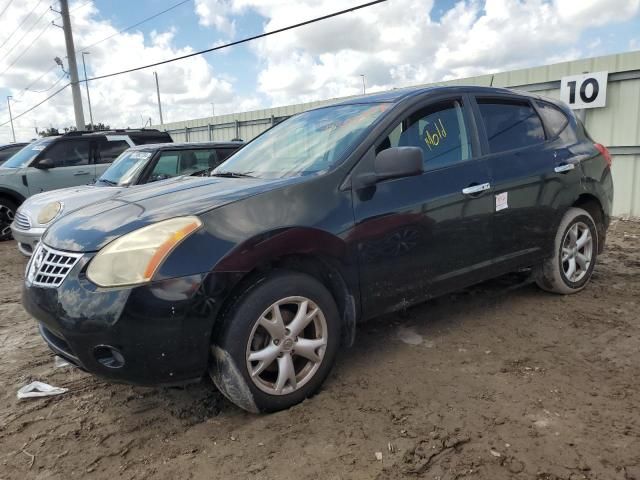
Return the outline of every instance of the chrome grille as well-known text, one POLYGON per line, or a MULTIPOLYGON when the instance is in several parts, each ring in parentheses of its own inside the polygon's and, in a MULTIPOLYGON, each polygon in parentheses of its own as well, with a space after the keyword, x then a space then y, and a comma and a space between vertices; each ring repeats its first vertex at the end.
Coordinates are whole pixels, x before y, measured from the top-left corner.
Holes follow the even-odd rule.
POLYGON ((72 269, 84 254, 77 253, 62 252, 43 245, 39 244, 31 258, 27 268, 27 281, 33 286, 49 288, 57 288, 62 284, 72 269))
POLYGON ((31 223, 30 219, 27 215, 22 213, 18 211, 15 216, 15 217, 14 221, 17 228, 21 230, 29 230, 31 227, 31 223))

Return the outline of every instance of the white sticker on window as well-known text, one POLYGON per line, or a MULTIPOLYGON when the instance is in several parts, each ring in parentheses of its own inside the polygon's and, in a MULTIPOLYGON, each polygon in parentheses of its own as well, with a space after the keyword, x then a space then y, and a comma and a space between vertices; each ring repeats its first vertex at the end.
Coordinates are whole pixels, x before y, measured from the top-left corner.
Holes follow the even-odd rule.
POLYGON ((46 147, 47 146, 37 145, 32 147, 32 151, 41 151, 45 149, 46 147))
POLYGON ((149 158, 151 156, 151 152, 133 152, 132 154, 131 152, 130 158, 135 159, 140 159, 144 160, 149 158))
POLYGON ((495 195, 496 207, 496 212, 499 211, 503 210, 508 208, 508 192, 504 192, 497 195, 495 195))

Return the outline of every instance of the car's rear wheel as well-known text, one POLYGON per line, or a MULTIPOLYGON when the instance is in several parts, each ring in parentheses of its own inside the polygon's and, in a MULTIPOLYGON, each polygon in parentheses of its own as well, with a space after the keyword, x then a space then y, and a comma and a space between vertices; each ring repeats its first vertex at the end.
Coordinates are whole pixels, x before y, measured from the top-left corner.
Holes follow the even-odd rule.
POLYGON ((582 290, 590 280, 596 261, 598 249, 598 239, 597 228, 591 215, 585 210, 578 208, 570 208, 566 213, 560 223, 555 239, 553 256, 536 269, 535 273, 536 281, 539 287, 547 291, 562 294, 571 294, 582 290))
POLYGON ((212 347, 213 356, 210 371, 212 379, 221 392, 234 403, 244 409, 254 412, 270 412, 289 408, 315 393, 331 370, 338 350, 341 324, 334 299, 327 289, 313 277, 295 272, 279 272, 269 276, 247 290, 237 299, 224 317, 222 329, 216 333, 212 347))
POLYGON ((14 216, 16 211, 16 207, 14 203, 8 200, 4 199, 0 199, 0 241, 4 241, 9 240, 12 238, 11 228, 10 227, 14 219, 14 216))

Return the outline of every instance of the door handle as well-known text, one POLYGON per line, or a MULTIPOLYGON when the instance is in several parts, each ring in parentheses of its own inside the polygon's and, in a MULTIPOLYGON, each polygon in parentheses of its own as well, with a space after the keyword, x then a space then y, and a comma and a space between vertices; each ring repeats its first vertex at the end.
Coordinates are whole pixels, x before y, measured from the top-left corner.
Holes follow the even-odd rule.
POLYGON ((569 164, 560 165, 555 167, 554 170, 557 173, 564 173, 572 170, 575 168, 575 164, 571 163, 567 163, 569 164))
POLYGON ((77 172, 72 175, 77 176, 89 175, 90 172, 86 171, 81 171, 77 172))
POLYGON ((491 187, 490 183, 483 183, 485 184, 473 185, 462 189, 462 193, 465 195, 469 195, 479 193, 490 189, 491 187))

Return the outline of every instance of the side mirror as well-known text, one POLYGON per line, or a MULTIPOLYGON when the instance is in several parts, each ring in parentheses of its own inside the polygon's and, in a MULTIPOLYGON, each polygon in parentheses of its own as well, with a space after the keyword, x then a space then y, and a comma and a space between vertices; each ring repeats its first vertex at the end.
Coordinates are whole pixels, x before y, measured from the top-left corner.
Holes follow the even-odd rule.
POLYGON ((354 185, 357 189, 371 186, 379 182, 387 179, 400 178, 420 175, 424 172, 423 167, 423 151, 418 147, 393 147, 384 150, 376 155, 374 162, 374 173, 368 173, 358 176, 355 180, 354 185))
POLYGON ((54 161, 48 158, 44 158, 44 159, 39 160, 37 164, 35 166, 36 168, 44 170, 48 170, 55 167, 54 161))

